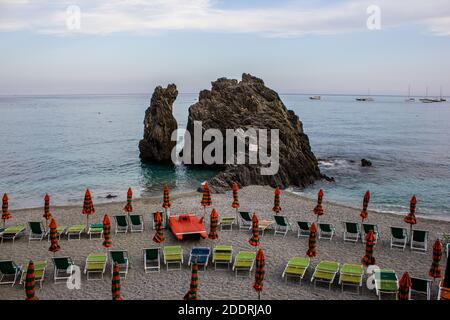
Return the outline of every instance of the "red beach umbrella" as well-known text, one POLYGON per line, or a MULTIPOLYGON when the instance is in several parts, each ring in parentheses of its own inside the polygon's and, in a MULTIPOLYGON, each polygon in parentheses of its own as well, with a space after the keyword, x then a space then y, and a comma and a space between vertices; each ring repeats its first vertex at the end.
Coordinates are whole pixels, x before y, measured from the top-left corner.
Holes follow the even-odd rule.
POLYGON ((30 260, 28 266, 26 274, 25 286, 26 300, 38 300, 38 299, 35 295, 35 269, 34 264, 32 260, 30 260))
POLYGON ((5 223, 7 219, 8 220, 12 218, 12 217, 8 210, 8 200, 9 200, 7 195, 6 192, 3 196, 2 201, 2 213, 3 227, 5 227, 5 223))
POLYGON ((125 212, 129 214, 129 213, 133 212, 132 199, 132 194, 133 196, 132 190, 130 187, 127 192, 127 202, 124 208, 123 209, 125 212))
POLYGON ((192 269, 190 287, 189 291, 186 294, 183 299, 186 300, 199 300, 198 293, 198 281, 199 283, 198 274, 198 267, 197 263, 194 262, 192 265, 192 269))
POLYGON ((203 188, 203 194, 201 202, 201 206, 205 207, 204 208, 204 215, 206 215, 206 207, 207 207, 211 206, 212 202, 211 200, 211 196, 208 183, 206 182, 205 181, 203 188))
POLYGON ((411 279, 408 273, 409 272, 405 272, 402 277, 399 283, 398 299, 401 300, 409 300, 409 292, 412 285, 411 279))
POLYGON ((258 298, 260 301, 260 295, 263 289, 263 282, 265 274, 265 260, 264 251, 261 249, 259 249, 256 256, 256 264, 255 281, 253 285, 253 287, 258 294, 258 298))
POLYGON ((50 211, 50 198, 48 194, 46 194, 44 198, 44 212, 43 217, 46 221, 46 227, 49 219, 50 220, 52 217, 52 215, 50 211))
POLYGON ((123 300, 121 296, 120 273, 119 275, 120 270, 118 265, 119 264, 115 263, 113 268, 112 283, 111 289, 112 293, 112 300, 123 300))
POLYGON ((164 241, 164 236, 162 228, 162 221, 161 214, 159 211, 155 213, 156 232, 153 238, 153 241, 157 243, 160 243, 164 241))
POLYGON ((363 208, 360 214, 361 219, 362 217, 362 223, 366 218, 367 220, 368 215, 368 211, 367 210, 370 199, 370 193, 371 192, 367 191, 366 192, 363 199, 363 208))
POLYGON ((442 246, 441 242, 437 239, 434 244, 433 247, 433 258, 431 267, 429 272, 429 276, 434 279, 440 278, 442 277, 441 272, 440 262, 442 255, 442 246))
POLYGON ((240 206, 238 195, 238 185, 237 183, 233 183, 232 192, 233 197, 232 208, 235 208, 237 212, 237 210, 240 206))
POLYGON ((417 200, 415 195, 413 195, 410 201, 410 212, 406 217, 405 215, 404 221, 409 224, 410 224, 410 241, 412 241, 412 233, 413 225, 415 225, 417 223, 415 215, 416 207, 417 200))
POLYGON ((88 188, 85 193, 85 196, 83 206, 82 214, 86 215, 87 219, 87 228, 89 228, 89 216, 94 214, 95 212, 95 210, 90 192, 88 188))
POLYGON ((317 216, 317 221, 318 221, 320 216, 324 214, 324 211, 322 207, 322 202, 324 194, 324 193, 323 189, 320 189, 318 193, 317 205, 316 206, 314 209, 314 214, 318 215, 317 216))
POLYGON ((163 192, 163 203, 162 207, 164 208, 164 212, 166 217, 166 221, 168 220, 167 216, 168 214, 168 210, 171 206, 170 197, 169 191, 170 193, 170 191, 167 185, 164 185, 163 192))
POLYGON ((254 214, 253 212, 252 221, 252 236, 248 241, 251 246, 255 246, 255 247, 259 246, 260 242, 259 235, 259 224, 258 219, 255 212, 254 214))
POLYGON ((366 268, 370 265, 374 265, 375 263, 375 257, 374 259, 373 254, 375 243, 375 238, 374 234, 372 230, 370 230, 366 236, 366 252, 361 261, 361 262, 366 268))
POLYGON ((277 214, 281 211, 280 203, 280 199, 281 191, 279 187, 278 186, 275 190, 274 195, 274 206, 272 210, 273 211, 277 214))
POLYGON ((102 244, 105 248, 108 248, 112 246, 111 224, 110 221, 109 216, 106 214, 105 213, 103 220, 103 234, 104 240, 102 244))
POLYGON ((310 231, 308 243, 308 249, 306 253, 307 256, 310 257, 315 257, 316 255, 316 242, 317 228, 315 223, 313 223, 310 228, 310 231))
POLYGON ((218 239, 218 235, 217 231, 219 220, 219 216, 215 209, 213 209, 211 214, 210 217, 210 232, 208 236, 208 238, 212 239, 213 240, 218 239))
POLYGON ((51 244, 48 250, 54 254, 58 251, 60 251, 60 247, 58 242, 58 238, 57 225, 55 220, 53 218, 49 226, 50 228, 50 238, 51 244))

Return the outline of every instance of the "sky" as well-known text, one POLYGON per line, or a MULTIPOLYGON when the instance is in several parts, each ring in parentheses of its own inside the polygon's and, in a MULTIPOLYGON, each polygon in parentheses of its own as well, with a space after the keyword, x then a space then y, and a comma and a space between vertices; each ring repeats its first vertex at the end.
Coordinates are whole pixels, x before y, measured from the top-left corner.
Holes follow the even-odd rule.
POLYGON ((413 95, 423 96, 428 86, 430 95, 439 95, 441 86, 445 96, 450 94, 450 0, 338 0, 334 1, 316 0, 303 1, 287 0, 80 0, 67 1, 31 0, 0 0, 0 95, 41 94, 100 94, 151 93, 155 86, 175 83, 181 92, 195 92, 210 88, 210 82, 220 77, 239 78, 244 71, 263 79, 268 86, 282 93, 331 94, 366 94, 369 88, 372 94, 407 94, 409 85, 413 95))

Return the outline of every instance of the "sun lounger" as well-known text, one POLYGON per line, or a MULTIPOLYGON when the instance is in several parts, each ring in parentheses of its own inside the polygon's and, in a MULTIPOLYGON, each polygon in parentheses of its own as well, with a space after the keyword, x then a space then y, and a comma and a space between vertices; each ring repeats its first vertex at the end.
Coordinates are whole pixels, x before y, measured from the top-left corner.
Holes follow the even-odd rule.
POLYGON ((143 232, 144 230, 143 216, 141 215, 135 214, 131 214, 129 215, 130 223, 130 231, 133 232, 143 232))
POLYGON ((115 220, 115 234, 120 233, 127 233, 128 231, 128 226, 129 226, 127 217, 124 215, 116 215, 114 216, 115 220))
POLYGON ((19 266, 15 264, 12 260, 1 260, 0 263, 0 284, 11 284, 13 287, 21 275, 22 271, 22 266, 19 266))
POLYGON ((46 231, 42 222, 40 221, 30 221, 32 222, 28 222, 29 232, 29 242, 33 241, 34 240, 40 241, 47 235, 47 231, 46 231))
POLYGON ((450 247, 450 243, 447 243, 446 246, 446 253, 447 259, 449 257, 450 247))
POLYGON ((364 245, 366 242, 366 236, 369 232, 371 230, 373 231, 375 238, 375 243, 377 243, 379 239, 380 235, 378 230, 378 226, 374 224, 364 223, 362 223, 361 234, 361 239, 364 245))
POLYGON ((71 272, 70 267, 74 265, 74 264, 73 260, 69 257, 53 257, 52 260, 53 260, 54 268, 54 280, 55 284, 58 280, 62 280, 66 281, 71 275, 71 272))
POLYGON ((89 227, 88 232, 89 238, 92 239, 92 236, 98 236, 98 238, 102 238, 103 234, 103 224, 91 224, 89 227))
POLYGON ((411 250, 416 251, 426 252, 428 247, 428 231, 420 230, 412 230, 412 240, 410 245, 411 249, 411 250))
POLYGON ((14 243, 15 239, 21 235, 23 234, 26 229, 26 227, 24 226, 13 226, 6 228, 0 236, 1 238, 1 242, 2 244, 4 240, 12 240, 14 245, 14 243))
POLYGON ((248 276, 250 276, 253 269, 254 264, 256 256, 256 252, 240 251, 235 257, 235 258, 232 270, 235 271, 235 276, 237 277, 239 272, 242 271, 247 273, 248 271, 248 276))
POLYGON ((239 211, 239 229, 247 230, 251 230, 250 229, 252 225, 252 218, 250 214, 250 212, 239 211))
POLYGON ((276 225, 275 224, 274 235, 279 234, 283 235, 283 237, 285 237, 290 229, 291 229, 291 226, 289 221, 287 217, 275 215, 274 217, 276 225))
POLYGON ((298 238, 303 237, 309 237, 310 230, 311 224, 310 222, 301 221, 297 221, 298 229, 298 238))
MULTIPOLYGON (((35 279, 36 283, 38 283, 40 288, 42 288, 43 282, 45 279, 45 274, 47 266, 47 262, 46 260, 44 261, 34 261, 34 265, 35 279)), ((20 284, 25 284, 25 282, 27 270, 23 269, 21 277, 20 284)))
POLYGON ((114 266, 116 263, 119 267, 119 275, 124 277, 123 278, 125 280, 128 272, 129 265, 128 252, 125 250, 110 250, 109 253, 111 260, 111 275, 113 272, 114 266))
POLYGON ((344 230, 344 243, 345 241, 357 243, 361 234, 360 227, 359 223, 353 222, 343 222, 344 230))
POLYGON ((70 241, 72 237, 77 237, 79 241, 80 239, 81 241, 81 234, 85 231, 86 227, 86 225, 82 224, 78 225, 75 225, 68 227, 66 232, 68 241, 69 239, 70 241))
POLYGON ((303 278, 310 264, 310 258, 308 257, 302 258, 304 257, 294 257, 289 260, 283 272, 282 276, 285 280, 287 283, 288 277, 295 278, 299 279, 299 283, 301 286, 301 281, 303 278))
POLYGON ((221 217, 220 224, 220 230, 224 230, 224 227, 228 227, 231 232, 234 223, 235 223, 236 218, 232 216, 228 216, 224 217, 221 217))
POLYGON ((105 272, 107 261, 107 255, 105 254, 89 254, 89 255, 86 260, 84 273, 86 274, 87 278, 87 280, 103 280, 103 277, 105 272), (93 278, 89 276, 93 274, 98 274, 101 276, 98 278, 93 278))
POLYGON ((411 277, 411 283, 412 285, 410 289, 409 295, 409 299, 412 300, 413 295, 418 294, 423 294, 425 295, 427 300, 431 300, 431 291, 432 281, 428 279, 417 278, 415 277, 411 277))
POLYGON ((396 248, 400 248, 403 250, 405 249, 407 242, 407 231, 405 228, 399 227, 392 227, 391 225, 391 248, 396 247, 396 248))
POLYGON ((145 273, 156 271, 159 272, 160 270, 160 248, 154 247, 156 248, 144 248, 143 251, 144 269, 145 273))
POLYGON ((181 269, 183 262, 183 250, 181 246, 166 246, 164 247, 163 248, 163 256, 164 262, 166 265, 166 269, 167 271, 172 270, 181 270, 181 269), (171 263, 179 267, 171 268, 170 267, 171 263))
POLYGON ((379 269, 374 271, 374 275, 376 294, 381 301, 381 294, 391 294, 395 295, 396 300, 399 287, 398 278, 394 270, 388 269, 379 269))
POLYGON ((335 229, 333 225, 332 224, 324 223, 320 223, 318 224, 319 228, 319 234, 318 232, 319 239, 331 240, 329 241, 331 241, 335 233, 335 229))
POLYGON ((195 262, 196 262, 199 267, 203 267, 203 270, 206 270, 211 252, 211 249, 207 247, 193 247, 191 251, 188 263, 188 265, 190 265, 195 262))
POLYGON ((227 270, 228 270, 232 262, 233 250, 232 246, 220 245, 213 248, 212 261, 214 264, 215 271, 217 269, 217 265, 219 265, 223 264, 227 266, 227 270))
POLYGON ((360 288, 362 288, 363 277, 364 273, 364 269, 362 265, 360 264, 343 264, 340 270, 339 284, 341 284, 341 289, 343 293, 344 289, 344 286, 354 286, 358 289, 357 290, 358 295, 360 292, 360 288))
POLYGON ((331 290, 331 286, 334 281, 334 280, 339 269, 339 263, 330 261, 321 261, 316 267, 311 279, 311 282, 314 283, 314 288, 316 288, 317 281, 318 282, 327 283, 328 285, 328 289, 331 290))

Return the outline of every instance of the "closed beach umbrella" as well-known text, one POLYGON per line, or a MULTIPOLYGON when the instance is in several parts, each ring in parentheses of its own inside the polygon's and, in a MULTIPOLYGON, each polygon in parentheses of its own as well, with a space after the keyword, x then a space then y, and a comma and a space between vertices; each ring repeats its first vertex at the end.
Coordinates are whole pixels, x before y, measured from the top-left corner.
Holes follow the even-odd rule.
POLYGON ((186 300, 199 300, 198 293, 198 266, 196 262, 195 261, 192 265, 192 269, 190 287, 183 299, 186 300))
POLYGON ((212 202, 211 200, 211 196, 208 183, 206 182, 205 181, 203 188, 203 194, 201 202, 201 206, 205 207, 204 208, 204 215, 206 215, 206 207, 207 207, 211 206, 212 202))
POLYGON ((363 208, 360 214, 360 216, 363 222, 368 216, 368 210, 367 212, 369 202, 370 200, 370 193, 371 192, 367 191, 366 192, 363 199, 363 208))
POLYGON ((375 238, 374 234, 372 230, 370 230, 366 236, 366 250, 365 254, 362 259, 361 262, 366 268, 370 265, 374 265, 375 263, 375 257, 374 259, 373 254, 375 243, 375 238))
POLYGON ((133 196, 132 190, 130 187, 127 192, 127 202, 123 210, 127 213, 129 214, 130 213, 133 211, 132 200, 132 194, 133 196))
POLYGON ((440 262, 442 255, 442 245, 439 239, 437 239, 434 244, 433 247, 433 258, 431 267, 429 272, 429 276, 434 279, 440 278, 442 277, 441 272, 440 262))
POLYGON ((104 240, 102 245, 106 248, 111 247, 112 245, 111 225, 110 221, 109 216, 105 214, 103 220, 103 234, 104 240))
POLYGON ((219 216, 215 209, 213 209, 211 214, 210 217, 210 231, 208 237, 211 239, 218 239, 218 235, 217 231, 219 220, 219 216))
POLYGON ((316 242, 317 228, 315 223, 313 223, 310 228, 309 238, 308 243, 308 249, 306 253, 307 256, 310 257, 315 257, 316 255, 316 242))
POLYGON ((118 273, 120 272, 119 265, 116 263, 115 263, 113 268, 112 283, 112 288, 111 286, 112 294, 112 300, 123 300, 121 296, 121 295, 120 274, 118 273))
POLYGON ((156 232, 153 238, 153 241, 157 243, 160 243, 164 241, 164 236, 162 228, 162 220, 160 212, 159 211, 155 213, 156 232))
POLYGON ((163 203, 162 207, 164 208, 165 218, 166 223, 168 220, 168 210, 171 206, 170 197, 170 191, 167 185, 164 185, 163 192, 163 203))
POLYGON ((259 235, 259 224, 258 219, 255 212, 254 214, 253 212, 252 221, 252 236, 248 241, 251 246, 255 246, 255 247, 259 246, 260 242, 259 235))
POLYGON ((258 298, 260 301, 260 296, 263 289, 263 282, 265 274, 265 260, 264 251, 261 249, 259 249, 256 256, 256 264, 255 281, 253 285, 253 287, 258 294, 258 298))
POLYGON ((417 223, 415 215, 416 207, 417 200, 415 195, 414 194, 410 201, 410 210, 409 214, 405 216, 404 221, 409 224, 410 224, 410 241, 412 241, 412 233, 413 225, 415 225, 417 223))
POLYGON ((34 264, 32 260, 30 260, 28 266, 26 274, 25 286, 26 300, 38 300, 38 299, 35 295, 35 269, 34 264))
POLYGON ((90 192, 88 188, 85 193, 84 201, 83 206, 82 214, 86 215, 87 219, 87 228, 89 228, 89 216, 95 213, 95 210, 90 192))
POLYGON ((52 215, 50 211, 50 198, 48 194, 46 194, 44 198, 44 212, 43 217, 46 221, 46 227, 49 219, 50 220, 52 217, 52 215))
POLYGON ((58 251, 60 251, 60 247, 58 242, 58 238, 57 225, 55 220, 53 218, 49 226, 50 228, 50 238, 51 244, 48 250, 54 254, 58 251))
POLYGON ((411 279, 408 273, 409 272, 405 272, 402 277, 399 283, 398 299, 401 300, 408 300, 409 298, 409 292, 412 285, 411 279))
POLYGON ((274 206, 272 210, 273 211, 277 214, 281 211, 280 203, 280 199, 281 191, 279 187, 278 186, 275 190, 274 195, 274 206))
POLYGON ((322 202, 324 194, 323 189, 320 189, 318 193, 317 205, 316 206, 314 209, 314 214, 318 215, 317 216, 317 221, 318 221, 320 216, 324 214, 324 211, 322 207, 322 202))
POLYGON ((8 200, 9 200, 7 195, 6 192, 3 196, 2 201, 2 213, 3 227, 5 227, 5 223, 7 219, 8 220, 12 217, 8 210, 8 200))
POLYGON ((237 183, 233 183, 232 192, 233 197, 232 208, 235 208, 237 213, 237 211, 240 206, 238 195, 238 185, 237 183))

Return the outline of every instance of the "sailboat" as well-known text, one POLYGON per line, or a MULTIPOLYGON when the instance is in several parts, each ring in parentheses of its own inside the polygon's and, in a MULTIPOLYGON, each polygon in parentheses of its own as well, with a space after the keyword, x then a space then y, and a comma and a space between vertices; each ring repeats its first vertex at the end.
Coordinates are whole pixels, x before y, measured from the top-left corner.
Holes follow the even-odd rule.
POLYGON ((440 86, 440 95, 439 102, 446 102, 447 101, 444 97, 443 99, 442 92, 442 86, 440 86))
POLYGON ((415 98, 412 98, 411 95, 411 87, 409 84, 408 89, 408 98, 404 100, 407 102, 415 102, 415 98))
POLYGON ((374 100, 370 95, 370 89, 368 89, 368 95, 365 97, 359 97, 355 98, 357 102, 358 101, 365 102, 374 101, 374 100))
POLYGON ((426 88, 426 94, 425 98, 418 99, 423 103, 428 103, 439 102, 438 99, 434 99, 428 98, 428 85, 426 88))

